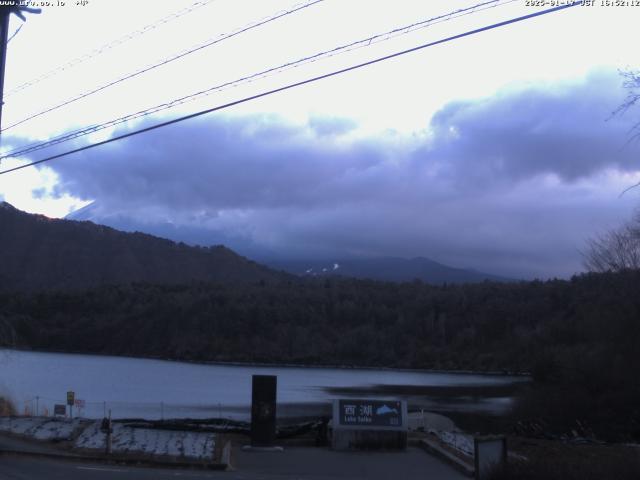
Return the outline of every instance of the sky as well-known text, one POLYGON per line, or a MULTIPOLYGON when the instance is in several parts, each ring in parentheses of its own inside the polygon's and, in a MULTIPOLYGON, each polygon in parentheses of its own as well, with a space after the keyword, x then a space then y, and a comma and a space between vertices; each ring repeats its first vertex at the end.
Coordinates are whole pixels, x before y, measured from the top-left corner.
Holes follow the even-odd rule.
MULTIPOLYGON (((383 62, 9 174, 0 175, 0 197, 22 210, 60 218, 90 204, 83 218, 139 230, 170 229, 174 236, 201 243, 224 243, 246 255, 261 257, 338 259, 354 256, 428 257, 449 265, 521 278, 567 277, 582 270, 581 253, 586 239, 626 221, 638 206, 640 189, 619 193, 640 180, 640 144, 632 139, 631 130, 640 119, 640 109, 614 114, 627 95, 620 71, 640 68, 634 33, 640 18, 640 7, 605 7, 598 1, 444 43, 383 62)), ((474 29, 542 10, 519 0, 490 2, 474 10, 461 11, 479 2, 457 1, 324 0, 303 2, 262 0, 147 1, 89 0, 45 8, 41 15, 30 15, 9 43, 2 122, 2 151, 6 151, 157 106, 270 69, 269 73, 169 108, 57 146, 0 162, 2 170, 161 122, 474 29), (439 21, 403 29, 351 50, 286 69, 276 67, 325 51, 439 16, 439 21), (216 39, 212 45, 106 88, 102 86, 216 39), (98 92, 54 110, 59 103, 100 88, 98 92), (47 109, 52 111, 21 121, 47 109)), ((13 17, 10 34, 23 23, 13 17)))

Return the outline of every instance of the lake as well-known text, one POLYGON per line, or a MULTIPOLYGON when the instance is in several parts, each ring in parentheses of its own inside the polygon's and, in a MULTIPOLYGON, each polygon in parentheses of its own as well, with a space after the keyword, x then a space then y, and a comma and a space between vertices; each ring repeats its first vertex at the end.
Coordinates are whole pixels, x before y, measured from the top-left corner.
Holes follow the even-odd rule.
POLYGON ((73 390, 76 398, 85 401, 82 409, 75 408, 75 413, 90 418, 100 418, 110 409, 114 418, 198 418, 221 417, 246 420, 250 417, 251 379, 253 374, 278 375, 278 417, 312 416, 327 413, 330 399, 351 397, 376 397, 408 400, 410 408, 443 412, 462 411, 498 414, 506 412, 511 404, 513 389, 527 379, 523 377, 498 375, 466 374, 387 369, 364 369, 202 364, 111 356, 31 352, 0 349, 0 394, 11 398, 20 412, 52 414, 54 404, 66 404, 66 391, 73 390))

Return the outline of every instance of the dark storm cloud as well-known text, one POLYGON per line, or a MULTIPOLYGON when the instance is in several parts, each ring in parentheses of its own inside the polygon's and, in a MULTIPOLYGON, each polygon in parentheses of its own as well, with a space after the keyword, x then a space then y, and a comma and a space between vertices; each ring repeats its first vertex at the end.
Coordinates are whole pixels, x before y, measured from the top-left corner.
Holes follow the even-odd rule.
POLYGON ((59 191, 97 201, 103 213, 128 215, 145 222, 162 221, 174 225, 203 226, 225 239, 237 238, 285 256, 344 256, 352 254, 412 256, 423 255, 458 266, 466 266, 509 275, 549 275, 570 273, 580 267, 577 249, 597 225, 623 218, 630 201, 616 201, 615 195, 602 200, 603 187, 598 186, 609 171, 637 172, 640 158, 637 146, 625 146, 632 117, 607 119, 623 97, 616 73, 599 73, 579 83, 507 89, 490 98, 446 104, 434 117, 428 129, 410 137, 390 132, 371 138, 350 139, 354 124, 348 120, 313 117, 307 125, 290 124, 275 116, 215 117, 171 127, 96 149, 50 165, 60 175, 59 191))
POLYGON ((327 193, 351 195, 351 185, 344 185, 344 181, 366 182, 366 172, 382 164, 387 154, 384 147, 375 142, 364 142, 345 148, 326 143, 303 127, 289 125, 272 116, 256 116, 248 118, 219 117, 204 121, 179 125, 171 129, 156 131, 133 140, 107 146, 53 166, 61 174, 62 182, 59 188, 85 198, 109 198, 114 201, 168 206, 179 209, 207 208, 212 210, 234 208, 276 208, 294 206, 301 208, 319 203, 342 201, 327 193))
POLYGON ((445 164, 459 180, 516 181, 542 174, 555 174, 564 181, 571 182, 609 168, 629 172, 638 170, 638 148, 625 148, 627 131, 631 126, 632 118, 610 114, 624 101, 617 74, 599 72, 591 75, 582 82, 551 85, 533 85, 523 88, 505 90, 492 97, 477 101, 455 102, 446 106, 435 115, 431 123, 435 141, 424 150, 424 155, 445 164))

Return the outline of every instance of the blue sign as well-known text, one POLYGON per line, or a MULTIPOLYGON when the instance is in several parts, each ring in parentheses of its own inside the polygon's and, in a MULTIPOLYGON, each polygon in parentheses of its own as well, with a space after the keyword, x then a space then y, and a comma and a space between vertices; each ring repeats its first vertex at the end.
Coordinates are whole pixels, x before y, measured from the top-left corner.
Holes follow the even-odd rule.
POLYGON ((364 400, 356 399, 354 400, 339 400, 339 424, 347 426, 369 426, 400 427, 402 424, 402 408, 401 401, 392 401, 364 400))

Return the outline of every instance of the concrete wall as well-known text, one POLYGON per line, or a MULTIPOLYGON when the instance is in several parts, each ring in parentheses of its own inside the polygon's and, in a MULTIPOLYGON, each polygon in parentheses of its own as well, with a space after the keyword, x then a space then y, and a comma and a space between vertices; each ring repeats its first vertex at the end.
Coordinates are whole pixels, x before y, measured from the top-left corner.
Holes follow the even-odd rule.
POLYGON ((338 429, 333 431, 332 448, 336 450, 365 450, 386 449, 384 450, 398 449, 402 450, 407 448, 407 431, 356 430, 338 429))

